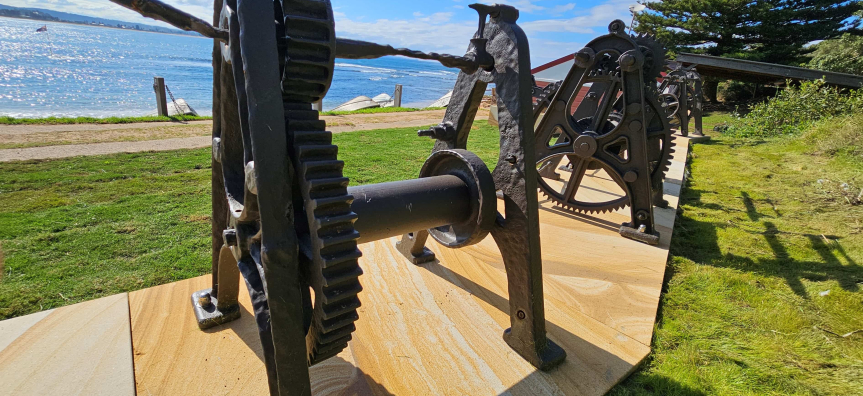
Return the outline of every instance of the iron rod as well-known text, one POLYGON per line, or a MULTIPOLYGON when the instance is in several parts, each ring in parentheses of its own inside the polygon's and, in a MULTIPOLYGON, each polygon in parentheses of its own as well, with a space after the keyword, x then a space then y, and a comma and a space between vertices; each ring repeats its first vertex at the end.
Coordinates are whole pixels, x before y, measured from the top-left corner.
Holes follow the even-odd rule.
POLYGON ((354 226, 360 234, 359 243, 366 243, 421 230, 459 223, 467 220, 471 213, 471 198, 469 188, 459 177, 450 175, 432 177, 360 186, 350 187, 347 192, 354 197, 351 208, 359 216, 354 226))

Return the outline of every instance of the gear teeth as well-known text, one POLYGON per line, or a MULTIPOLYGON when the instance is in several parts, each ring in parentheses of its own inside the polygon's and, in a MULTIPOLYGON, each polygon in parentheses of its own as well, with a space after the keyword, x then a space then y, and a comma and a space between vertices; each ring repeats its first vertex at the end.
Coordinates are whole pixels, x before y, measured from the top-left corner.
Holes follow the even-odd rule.
MULTIPOLYGON (((353 197, 347 194, 348 179, 341 174, 345 163, 337 159, 338 147, 332 144, 332 133, 321 130, 291 130, 294 158, 307 220, 312 250, 312 274, 310 283, 316 295, 312 324, 306 336, 308 363, 312 365, 337 354, 345 348, 358 318, 357 310, 361 305, 358 295, 362 288, 359 278, 363 273, 358 263, 361 253, 357 247, 359 233, 352 227, 358 216, 350 210, 353 197)), ((309 109, 304 111, 294 110, 287 115, 303 119, 302 127, 315 124, 318 112, 309 109)), ((296 123, 286 122, 291 129, 296 123)), ((307 21, 301 18, 296 20, 307 21)))

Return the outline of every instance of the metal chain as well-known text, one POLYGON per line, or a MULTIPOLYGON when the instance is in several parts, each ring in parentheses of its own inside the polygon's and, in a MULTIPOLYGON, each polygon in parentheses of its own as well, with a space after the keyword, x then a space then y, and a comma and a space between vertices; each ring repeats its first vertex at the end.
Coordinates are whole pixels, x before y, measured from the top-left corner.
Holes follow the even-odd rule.
POLYGON ((165 87, 172 101, 177 112, 177 116, 181 116, 185 115, 176 101, 174 97, 174 96, 169 88, 166 83, 165 87))

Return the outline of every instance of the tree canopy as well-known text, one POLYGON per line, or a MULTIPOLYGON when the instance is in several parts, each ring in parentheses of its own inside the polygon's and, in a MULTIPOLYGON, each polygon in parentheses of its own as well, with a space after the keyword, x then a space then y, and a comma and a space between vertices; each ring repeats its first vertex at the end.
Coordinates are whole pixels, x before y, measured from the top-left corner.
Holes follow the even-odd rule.
POLYGON ((664 0, 646 2, 647 9, 636 16, 637 25, 634 30, 640 33, 654 33, 666 46, 675 51, 700 53, 774 63, 798 65, 808 60, 805 55, 813 49, 804 46, 810 42, 835 38, 845 33, 862 34, 860 18, 854 14, 863 9, 863 1, 795 0, 664 0))
POLYGON ((846 34, 838 38, 824 41, 816 45, 814 51, 811 53, 812 57, 808 65, 811 68, 820 70, 863 75, 863 36, 857 36, 846 34))

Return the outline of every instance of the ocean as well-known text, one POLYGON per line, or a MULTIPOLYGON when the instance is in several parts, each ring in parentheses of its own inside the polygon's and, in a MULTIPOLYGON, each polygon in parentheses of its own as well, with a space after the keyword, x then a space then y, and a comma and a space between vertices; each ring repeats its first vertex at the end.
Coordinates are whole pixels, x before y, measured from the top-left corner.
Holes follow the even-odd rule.
MULTIPOLYGON (((212 106, 212 41, 204 38, 0 17, 0 116, 26 117, 73 116, 138 116, 155 113, 155 97, 152 86, 154 76, 163 76, 169 89, 177 99, 183 98, 201 115, 210 115, 212 106), (36 33, 36 28, 48 25, 48 33, 36 33)), ((403 84, 403 107, 424 107, 441 97, 453 88, 459 70, 446 68, 437 63, 400 57, 386 57, 372 60, 337 60, 332 85, 323 103, 325 111, 360 95, 372 97, 382 93, 392 95, 396 84, 403 84)))

